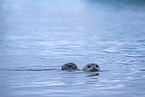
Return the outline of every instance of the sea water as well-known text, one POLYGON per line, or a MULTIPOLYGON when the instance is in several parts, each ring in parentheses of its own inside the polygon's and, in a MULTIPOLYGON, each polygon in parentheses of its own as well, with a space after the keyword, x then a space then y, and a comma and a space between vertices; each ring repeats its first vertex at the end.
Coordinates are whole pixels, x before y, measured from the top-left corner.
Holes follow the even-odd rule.
POLYGON ((0 97, 145 97, 145 0, 0 0, 0 97), (100 72, 86 72, 82 71, 83 67, 89 63, 96 63, 100 66, 101 70, 100 72), (61 66, 69 61, 77 64, 79 71, 61 71, 61 66))

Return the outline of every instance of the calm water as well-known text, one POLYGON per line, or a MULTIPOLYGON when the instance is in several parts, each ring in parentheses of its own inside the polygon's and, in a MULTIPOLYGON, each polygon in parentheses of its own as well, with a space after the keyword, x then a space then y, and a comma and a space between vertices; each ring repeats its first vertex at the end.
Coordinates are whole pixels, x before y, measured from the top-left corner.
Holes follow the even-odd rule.
POLYGON ((98 97, 145 97, 145 0, 0 0, 0 97, 98 97), (75 62, 81 71, 72 72, 62 71, 60 69, 63 64, 68 62, 75 62), (99 64, 101 69, 101 72, 83 72, 81 70, 87 63, 91 63, 93 62, 99 64))

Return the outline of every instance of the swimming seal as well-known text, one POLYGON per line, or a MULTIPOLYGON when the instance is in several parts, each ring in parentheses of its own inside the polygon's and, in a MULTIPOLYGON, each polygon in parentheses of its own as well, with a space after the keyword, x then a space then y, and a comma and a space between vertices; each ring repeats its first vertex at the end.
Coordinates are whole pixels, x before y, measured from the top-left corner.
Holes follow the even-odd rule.
POLYGON ((61 68, 61 70, 78 70, 78 68, 76 64, 72 63, 68 63, 64 64, 61 68))
POLYGON ((93 72, 100 71, 100 69, 99 65, 98 65, 94 63, 90 63, 86 65, 83 69, 83 71, 93 72))

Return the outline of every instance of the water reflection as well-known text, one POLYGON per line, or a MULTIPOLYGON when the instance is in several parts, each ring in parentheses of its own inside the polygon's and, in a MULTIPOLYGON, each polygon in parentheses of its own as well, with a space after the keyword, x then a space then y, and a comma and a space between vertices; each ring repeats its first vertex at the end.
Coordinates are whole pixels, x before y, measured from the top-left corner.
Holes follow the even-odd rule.
POLYGON ((99 76, 99 73, 95 73, 95 74, 88 75, 85 77, 92 77, 99 76))

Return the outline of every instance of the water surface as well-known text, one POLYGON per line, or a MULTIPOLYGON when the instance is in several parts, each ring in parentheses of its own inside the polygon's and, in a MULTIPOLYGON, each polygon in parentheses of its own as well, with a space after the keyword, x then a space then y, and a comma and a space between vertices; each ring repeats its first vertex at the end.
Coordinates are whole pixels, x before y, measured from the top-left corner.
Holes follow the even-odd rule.
POLYGON ((145 21, 145 0, 71 0, 1 0, 0 3, 0 71, 0 97, 72 97, 97 97, 95 96, 106 97, 145 97, 145 21), (81 70, 87 63, 91 63, 93 62, 99 64, 101 71, 99 72, 83 72, 81 70), (77 64, 80 70, 81 71, 69 72, 60 70, 61 66, 68 62, 73 62, 77 64))

